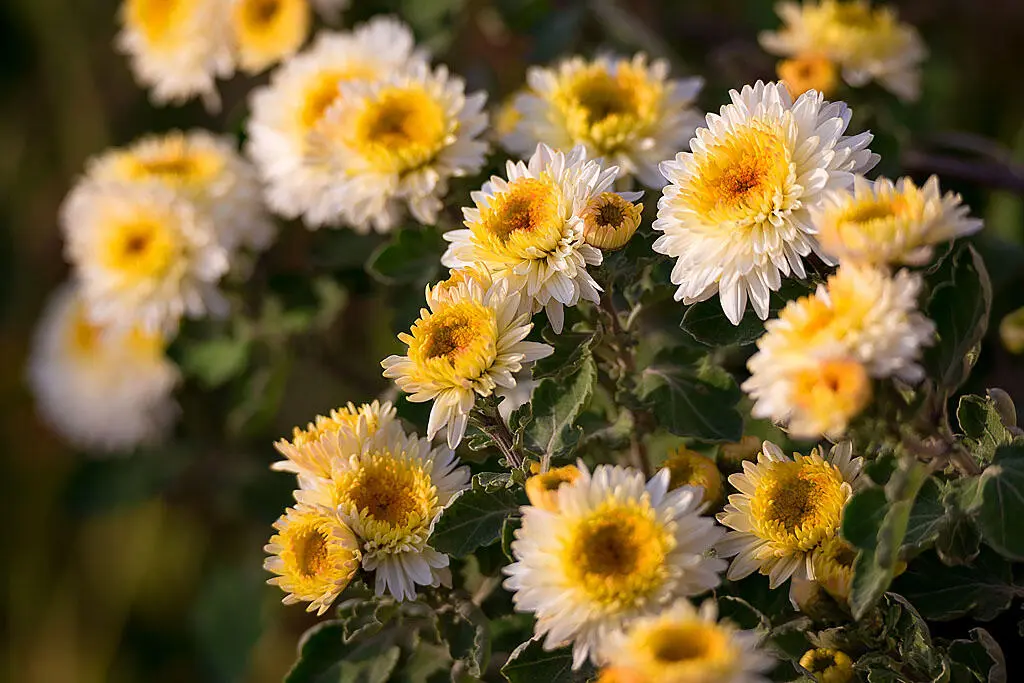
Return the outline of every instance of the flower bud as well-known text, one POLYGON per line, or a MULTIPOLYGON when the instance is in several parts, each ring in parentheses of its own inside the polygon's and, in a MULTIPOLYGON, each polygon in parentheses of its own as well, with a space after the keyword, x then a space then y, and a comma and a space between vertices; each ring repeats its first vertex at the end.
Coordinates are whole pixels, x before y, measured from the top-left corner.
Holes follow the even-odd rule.
POLYGON ((584 221, 584 240, 589 244, 600 249, 612 251, 622 248, 635 233, 640 224, 643 204, 634 204, 625 196, 612 192, 604 192, 591 200, 582 213, 584 221))
POLYGON ((572 483, 579 477, 580 473, 576 466, 568 465, 549 469, 547 472, 541 473, 539 464, 533 463, 530 468, 534 475, 526 480, 525 489, 531 505, 551 512, 557 509, 557 491, 563 484, 572 483))

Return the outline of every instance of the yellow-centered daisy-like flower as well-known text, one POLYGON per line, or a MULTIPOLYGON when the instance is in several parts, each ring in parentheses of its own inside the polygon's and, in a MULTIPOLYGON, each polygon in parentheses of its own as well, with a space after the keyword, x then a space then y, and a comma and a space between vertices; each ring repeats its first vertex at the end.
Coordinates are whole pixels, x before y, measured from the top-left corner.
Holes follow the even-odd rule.
POLYGON ((549 511, 555 511, 557 504, 557 491, 562 485, 574 482, 580 475, 579 469, 573 465, 550 468, 545 472, 541 472, 539 463, 532 463, 531 468, 532 476, 525 482, 525 489, 531 505, 549 511))
POLYGON ((774 660, 757 647, 757 634, 738 630, 728 622, 717 620, 717 605, 711 600, 704 601, 699 610, 685 600, 679 600, 658 615, 641 617, 623 630, 613 633, 601 648, 601 659, 609 663, 609 669, 626 672, 641 683, 767 683, 762 674, 772 666, 774 660))
POLYGON ((246 151, 254 161, 265 183, 265 198, 271 209, 287 218, 301 218, 309 228, 340 224, 343 219, 335 196, 348 179, 337 173, 316 149, 315 133, 323 124, 325 115, 340 96, 340 84, 355 80, 382 80, 389 75, 407 70, 412 62, 424 59, 414 51, 413 35, 405 25, 392 18, 378 17, 348 32, 321 32, 309 48, 287 61, 272 74, 270 84, 254 90, 251 96, 251 116, 248 122, 246 151))
POLYGON ((795 454, 790 459, 775 445, 766 441, 756 463, 744 462, 743 473, 731 475, 728 482, 740 492, 730 496, 725 510, 717 515, 719 521, 731 529, 717 547, 721 556, 733 558, 727 576, 732 580, 739 580, 757 570, 769 577, 772 590, 793 576, 813 579, 812 552, 823 542, 836 536, 840 527, 843 508, 858 484, 862 465, 862 458, 852 458, 852 447, 849 441, 836 445, 826 459, 816 448, 808 455, 795 454))
POLYGON ((838 84, 838 76, 835 64, 822 54, 808 54, 780 61, 777 66, 777 74, 779 78, 787 87, 792 97, 797 97, 810 90, 815 90, 828 97, 835 91, 838 84))
POLYGON ((800 666, 813 674, 814 680, 820 683, 848 683, 854 680, 855 674, 852 661, 848 655, 840 651, 829 648, 816 648, 807 651, 800 659, 800 666))
POLYGON ((933 176, 920 188, 907 176, 895 182, 885 178, 870 181, 861 177, 856 178, 852 190, 830 193, 812 213, 823 251, 842 262, 856 262, 880 265, 900 264, 923 265, 932 258, 934 245, 977 232, 982 226, 982 221, 968 217, 969 208, 962 205, 960 194, 940 192, 938 178, 933 176))
POLYGON ((486 96, 482 91, 466 96, 462 79, 451 75, 444 66, 432 70, 423 63, 415 63, 405 70, 371 81, 352 80, 342 84, 339 97, 325 113, 323 127, 316 132, 318 158, 346 181, 335 198, 337 210, 353 228, 364 232, 371 227, 382 232, 390 231, 408 210, 417 221, 431 225, 435 223, 451 178, 473 174, 483 166, 488 144, 480 138, 488 122, 484 108, 486 96))
POLYGON ((291 440, 282 439, 275 443, 275 447, 286 459, 273 463, 270 469, 295 473, 300 476, 329 478, 332 471, 332 459, 336 453, 356 453, 365 441, 379 432, 400 431, 402 427, 396 419, 396 411, 390 402, 381 403, 375 400, 370 404, 362 404, 358 407, 350 402, 344 407, 333 410, 326 416, 318 416, 303 429, 296 427, 291 440))
POLYGON ((613 251, 624 247, 639 228, 644 205, 632 203, 641 198, 642 193, 625 193, 603 192, 588 203, 582 213, 584 224, 584 240, 590 245, 606 251, 613 251))
POLYGON ((583 211, 592 199, 610 187, 618 171, 616 167, 604 170, 594 161, 587 161, 583 147, 576 147, 568 155, 541 144, 527 162, 506 163, 507 180, 495 176, 472 196, 476 207, 463 209, 466 228, 445 233, 444 238, 452 243, 441 259, 443 264, 454 268, 476 265, 487 268, 494 278, 507 281, 510 291, 519 292, 529 301, 528 307, 533 313, 543 308, 553 329, 560 333, 564 318, 563 306, 574 306, 581 300, 599 301, 600 286, 587 271, 587 265, 599 266, 603 259, 601 251, 585 242, 583 211))
POLYGON ((363 556, 362 568, 375 573, 375 585, 377 596, 387 592, 400 600, 415 599, 416 586, 450 585, 449 559, 429 546, 429 538, 442 511, 469 482, 468 469, 460 466, 452 451, 444 447, 431 449, 430 441, 397 428, 379 430, 363 438, 359 445, 347 444, 340 439, 334 441, 322 440, 333 465, 329 478, 300 475, 296 499, 305 504, 322 505, 334 509, 358 537, 363 556))
POLYGON ((305 41, 309 33, 311 21, 311 12, 309 0, 231 0, 230 21, 238 65, 246 73, 254 74, 295 53, 305 41))
POLYGON ((548 345, 524 340, 532 328, 528 313, 520 313, 519 293, 510 292, 506 282, 498 282, 486 290, 476 280, 468 280, 457 285, 447 298, 430 300, 409 332, 400 334, 398 339, 408 346, 407 356, 392 355, 382 361, 385 376, 395 380, 399 388, 409 394, 408 400, 415 402, 434 401, 428 424, 428 438, 446 427, 448 445, 453 449, 460 443, 477 396, 489 396, 499 387, 510 389, 516 386, 515 374, 527 363, 550 355, 554 350, 548 345))
POLYGON ((165 340, 161 335, 147 332, 139 327, 104 329, 91 322, 77 285, 67 284, 54 294, 41 319, 35 335, 28 365, 28 379, 40 416, 68 442, 86 449, 100 451, 124 451, 141 444, 157 441, 168 432, 179 412, 172 393, 180 378, 177 368, 165 355, 165 340))
POLYGON ((261 200, 261 190, 255 170, 236 151, 232 140, 198 129, 187 132, 177 131, 145 137, 127 147, 110 150, 89 162, 88 172, 90 179, 100 182, 155 183, 164 185, 188 198, 211 220, 218 242, 231 254, 240 246, 255 250, 265 249, 274 237, 275 227, 261 200))
POLYGON ((852 579, 853 567, 857 554, 857 550, 839 536, 823 541, 813 553, 811 559, 811 573, 814 577, 814 581, 836 600, 845 602, 849 596, 852 579))
POLYGON ((851 358, 840 357, 836 358, 812 359, 805 365, 795 368, 793 374, 791 403, 793 411, 787 423, 787 429, 795 438, 813 438, 823 435, 842 435, 851 419, 860 413, 870 401, 872 390, 869 376, 863 364, 851 358))
POLYGON ((699 487, 703 490, 702 502, 709 505, 716 503, 722 496, 722 484, 721 475, 714 460, 683 446, 672 451, 660 466, 670 472, 669 490, 673 490, 682 486, 690 486, 699 487))
POLYGON ((223 3, 206 0, 124 0, 120 12, 121 30, 116 41, 118 49, 127 54, 136 80, 149 89, 154 103, 180 102, 200 94, 211 109, 219 103, 215 85, 216 78, 230 75, 233 69, 233 58, 223 3))
POLYGON ((286 594, 282 601, 286 604, 309 602, 307 610, 323 614, 351 581, 360 564, 360 551, 354 534, 338 517, 336 513, 328 508, 301 505, 288 509, 273 525, 277 531, 264 550, 271 555, 264 561, 264 569, 275 574, 267 583, 279 586, 286 594))
POLYGON ((839 65, 844 80, 853 87, 861 87, 874 79, 903 100, 916 100, 919 95, 920 63, 926 57, 926 50, 916 30, 912 26, 899 22, 893 9, 887 6, 871 7, 869 0, 824 0, 806 2, 802 5, 789 1, 779 3, 777 10, 785 25, 780 31, 761 33, 760 42, 765 49, 775 54, 790 57, 812 54, 821 55, 839 65))
POLYGON ((215 285, 228 268, 227 254, 217 241, 210 219, 178 193, 159 183, 110 183, 85 180, 70 193, 62 208, 61 223, 66 240, 65 254, 76 270, 91 318, 101 325, 127 327, 138 324, 150 331, 175 332, 182 315, 197 316, 212 308, 215 313, 223 312, 225 304, 215 285))
POLYGON ((568 149, 576 145, 584 145, 588 155, 618 165, 625 175, 636 176, 645 184, 652 187, 662 185, 657 163, 683 147, 700 121, 700 114, 692 108, 703 82, 699 77, 682 80, 668 79, 668 64, 660 59, 649 64, 645 55, 638 54, 630 59, 600 57, 591 62, 575 56, 551 68, 532 67, 526 76, 529 88, 515 97, 514 104, 517 115, 512 131, 501 136, 503 145, 514 153, 526 156, 541 142, 556 149, 568 149))
POLYGON ((682 152, 660 167, 670 184, 664 189, 654 229, 665 233, 654 242, 654 250, 677 259, 670 280, 678 286, 675 296, 687 305, 719 295, 725 314, 734 325, 741 321, 749 300, 759 318, 768 318, 770 293, 780 288, 782 276, 806 277, 803 257, 820 251, 808 210, 822 200, 826 190, 849 187, 855 174, 871 169, 879 158, 867 149, 872 134, 843 135, 852 114, 843 102, 826 103, 818 92, 807 92, 794 101, 783 84, 759 82, 730 93, 733 103, 723 106, 719 115, 708 114, 707 127, 698 129, 690 145, 691 152, 682 152))
POLYGON ((509 577, 503 585, 513 593, 516 610, 535 613, 537 636, 545 636, 544 647, 550 649, 574 644, 574 667, 579 668, 588 657, 598 662, 598 648, 610 632, 642 616, 656 614, 678 597, 697 595, 718 585, 725 562, 705 555, 723 532, 710 518, 699 515, 701 492, 691 486, 668 491, 669 473, 663 470, 646 484, 640 472, 622 467, 599 466, 592 473, 580 462, 578 478, 557 488, 555 508, 523 507, 523 523, 511 548, 516 561, 503 570, 509 577))

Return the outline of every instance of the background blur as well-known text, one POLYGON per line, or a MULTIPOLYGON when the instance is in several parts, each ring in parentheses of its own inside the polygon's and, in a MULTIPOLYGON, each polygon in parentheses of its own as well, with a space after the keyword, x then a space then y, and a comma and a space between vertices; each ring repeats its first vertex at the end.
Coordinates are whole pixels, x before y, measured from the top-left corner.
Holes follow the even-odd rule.
MULTIPOLYGON (((195 126, 238 132, 245 116, 244 97, 255 81, 238 78, 222 86, 225 108, 213 117, 197 104, 154 110, 111 45, 116 29, 116 0, 5 0, 0 6, 0 433, 5 460, 2 497, 7 510, 3 562, 8 582, 2 598, 6 668, 19 683, 279 681, 292 660, 298 635, 314 621, 300 609, 280 606, 280 590, 263 585, 262 546, 290 495, 289 477, 268 472, 273 440, 338 403, 371 399, 387 388, 377 366, 407 316, 394 293, 381 295, 361 269, 375 239, 340 249, 292 224, 261 268, 260 277, 301 280, 315 269, 330 271, 349 294, 345 308, 326 333, 290 341, 285 360, 259 383, 208 392, 192 384, 181 398, 186 413, 174 445, 120 459, 96 461, 65 447, 38 422, 24 383, 24 364, 34 324, 48 294, 66 275, 56 219, 59 203, 90 155, 148 132, 195 126), (244 429, 224 428, 226 405, 234 406, 228 420, 246 424, 244 429)), ((1024 98, 1020 70, 1024 57, 1024 3, 1019 0, 914 0, 896 3, 902 17, 918 27, 930 49, 921 103, 909 108, 857 109, 854 129, 873 127, 886 174, 941 172, 944 188, 959 190, 988 227, 977 241, 992 271, 996 294, 993 324, 970 390, 997 385, 1024 402, 1024 365, 1002 348, 995 330, 1002 315, 1024 304, 1024 171, 1024 98)), ((494 101, 521 85, 526 66, 573 52, 644 50, 672 61, 675 75, 702 74, 707 80, 701 104, 712 110, 725 101, 727 89, 773 75, 774 59, 758 49, 756 33, 779 23, 767 0, 632 0, 618 4, 611 0, 354 0, 346 25, 379 11, 397 12, 473 89, 486 88, 494 101)))

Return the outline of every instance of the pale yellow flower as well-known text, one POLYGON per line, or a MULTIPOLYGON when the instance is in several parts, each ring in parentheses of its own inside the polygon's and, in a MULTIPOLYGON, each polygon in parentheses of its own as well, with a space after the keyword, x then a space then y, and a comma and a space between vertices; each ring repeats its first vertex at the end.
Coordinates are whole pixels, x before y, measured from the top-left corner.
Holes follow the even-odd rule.
POLYGON ((777 74, 780 80, 784 82, 793 97, 797 97, 810 90, 815 90, 827 97, 833 94, 838 84, 838 78, 836 67, 833 62, 823 55, 814 54, 798 56, 780 61, 777 66, 777 74))
POLYGON ((811 672, 818 683, 849 683, 855 679, 855 674, 852 661, 844 652, 828 648, 816 648, 806 652, 800 659, 800 666, 811 672))
POLYGON ((241 70, 251 74, 260 72, 275 63, 295 53, 305 41, 309 33, 311 21, 311 12, 309 0, 231 0, 230 21, 238 65, 241 70))
POLYGON ((580 475, 579 469, 573 465, 551 468, 541 474, 539 464, 533 463, 531 467, 532 476, 526 480, 525 489, 531 505, 553 512, 557 506, 557 491, 562 485, 574 482, 580 475))
POLYGON ((583 210, 582 215, 584 222, 584 240, 590 245, 606 251, 613 251, 624 247, 640 227, 643 208, 643 204, 633 204, 641 197, 642 193, 625 193, 603 192, 591 200, 583 210))
POLYGON ((670 476, 669 490, 673 490, 682 486, 691 486, 700 487, 703 493, 702 502, 710 505, 716 503, 722 495, 722 478, 715 461, 710 458, 685 447, 679 447, 670 453, 660 467, 669 470, 670 476))

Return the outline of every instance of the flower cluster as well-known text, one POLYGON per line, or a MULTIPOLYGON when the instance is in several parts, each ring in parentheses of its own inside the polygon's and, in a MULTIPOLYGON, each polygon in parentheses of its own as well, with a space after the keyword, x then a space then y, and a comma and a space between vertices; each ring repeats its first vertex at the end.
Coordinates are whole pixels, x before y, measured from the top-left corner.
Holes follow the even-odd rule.
POLYGON ((201 95, 211 109, 219 104, 215 79, 229 77, 237 70, 250 74, 259 73, 278 61, 295 53, 307 39, 311 27, 313 9, 331 17, 348 4, 347 0, 173 0, 123 0, 120 12, 122 28, 117 40, 118 48, 129 56, 136 81, 151 90, 151 96, 156 103, 179 102, 201 95))

